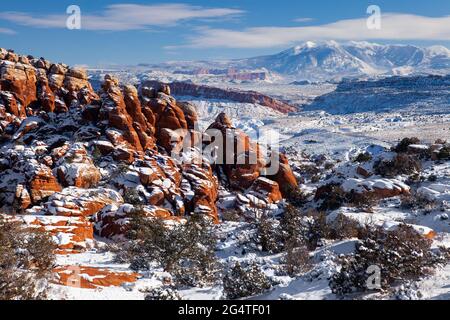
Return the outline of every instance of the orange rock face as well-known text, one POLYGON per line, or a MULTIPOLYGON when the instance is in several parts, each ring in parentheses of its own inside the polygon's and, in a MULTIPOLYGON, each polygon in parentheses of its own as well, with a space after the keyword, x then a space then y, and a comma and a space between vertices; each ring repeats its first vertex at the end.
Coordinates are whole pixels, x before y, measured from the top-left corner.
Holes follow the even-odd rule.
POLYGON ((284 154, 279 154, 279 168, 278 173, 273 176, 268 177, 275 181, 279 184, 281 192, 284 197, 288 197, 291 190, 298 187, 298 183, 289 164, 288 160, 284 154))
POLYGON ((282 194, 281 194, 279 186, 277 182, 270 180, 266 178, 260 177, 254 183, 251 188, 251 190, 261 194, 262 195, 272 203, 275 203, 279 201, 283 198, 282 194))
POLYGON ((99 287, 103 287, 120 286, 126 283, 131 283, 136 282, 140 275, 136 273, 126 272, 119 272, 108 269, 98 268, 86 266, 59 266, 53 270, 57 276, 55 283, 65 286, 87 289, 95 289, 99 287))
POLYGON ((62 189, 57 180, 52 174, 52 172, 48 169, 42 169, 35 173, 29 184, 31 193, 31 198, 33 202, 37 202, 45 198, 50 196, 54 193, 62 190, 62 189))
POLYGON ((244 103, 250 103, 263 105, 282 113, 296 112, 297 108, 285 102, 278 100, 257 92, 251 91, 242 91, 218 88, 184 82, 175 82, 168 84, 162 84, 154 80, 150 86, 156 87, 159 86, 167 86, 170 90, 172 94, 183 96, 189 96, 218 99, 224 99, 244 103))
MULTIPOLYGON (((177 101, 171 95, 171 86, 149 81, 140 84, 138 89, 132 85, 120 85, 117 79, 107 74, 98 93, 94 92, 85 70, 61 64, 54 64, 42 58, 36 59, 0 49, 0 139, 15 147, 0 148, 0 205, 8 212, 22 213, 27 212, 35 215, 90 219, 97 215, 99 226, 98 233, 105 236, 123 235, 120 214, 104 214, 103 209, 108 205, 120 207, 127 201, 151 208, 151 215, 167 219, 177 219, 193 213, 210 215, 217 223, 219 221, 217 205, 220 181, 225 189, 235 192, 251 192, 250 199, 257 205, 278 202, 287 187, 297 185, 285 156, 280 155, 281 165, 279 172, 268 180, 263 180, 268 164, 263 155, 265 150, 242 131, 236 130, 226 114, 219 115, 211 127, 217 129, 226 138, 229 131, 233 133, 231 143, 238 151, 231 159, 232 163, 211 164, 200 151, 209 144, 202 139, 208 136, 197 127, 198 117, 194 105, 177 101), (191 142, 191 149, 185 150, 185 142, 191 142)), ((59 250, 79 250, 68 246, 59 250)), ((267 103, 278 103, 261 98, 267 103)))
POLYGON ((141 144, 144 150, 151 149, 155 147, 155 142, 153 137, 154 133, 154 128, 151 122, 148 121, 142 111, 141 104, 138 95, 137 89, 133 85, 128 85, 123 88, 124 100, 127 112, 133 120, 133 126, 137 133, 141 144))
POLYGON ((183 169, 183 177, 189 182, 191 189, 195 194, 187 204, 188 211, 204 214, 212 217, 215 222, 218 222, 218 215, 216 203, 218 196, 218 192, 219 184, 216 177, 213 174, 211 167, 207 164, 203 163, 204 164, 193 164, 185 165, 183 169))
POLYGON ((27 190, 23 185, 19 184, 16 187, 15 199, 16 203, 16 207, 19 209, 27 209, 31 204, 31 198, 27 190))
POLYGON ((10 110, 15 116, 23 118, 26 117, 26 109, 30 103, 36 101, 37 94, 36 89, 36 76, 34 68, 28 64, 9 62, 4 61, 0 66, 0 86, 3 91, 9 91, 14 95, 16 102, 10 104, 10 110))
MULTIPOLYGON (((263 148, 253 141, 244 133, 237 129, 233 128, 231 120, 223 113, 218 116, 216 121, 208 128, 222 131, 225 143, 229 143, 226 137, 234 134, 234 149, 237 154, 234 155, 234 164, 230 164, 226 163, 222 166, 232 187, 238 189, 245 189, 251 187, 254 182, 258 179, 265 170, 267 166, 267 161, 263 156, 263 148)), ((284 197, 288 195, 289 190, 298 186, 297 181, 289 165, 287 158, 283 154, 279 154, 279 167, 277 174, 266 177, 278 183, 281 188, 281 192, 284 197)), ((229 155, 224 151, 224 156, 225 162, 229 155)), ((234 150, 227 145, 225 150, 234 150)))
POLYGON ((54 216, 50 217, 46 216, 24 215, 19 215, 14 217, 15 221, 20 221, 26 227, 35 228, 47 233, 51 236, 57 247, 57 249, 55 253, 60 254, 76 253, 85 250, 87 246, 87 241, 93 240, 94 236, 93 228, 93 224, 82 217, 66 217, 54 216))
POLYGON ((38 77, 37 86, 37 96, 38 100, 44 111, 49 112, 55 112, 55 96, 53 92, 50 87, 47 77, 45 69, 37 69, 37 79, 38 77))
POLYGON ((116 146, 120 141, 119 134, 130 147, 139 152, 144 151, 138 134, 133 126, 133 118, 128 113, 123 94, 115 79, 106 79, 102 87, 102 97, 103 103, 101 111, 102 117, 108 120, 110 126, 119 130, 116 134, 115 139, 110 141, 116 146))

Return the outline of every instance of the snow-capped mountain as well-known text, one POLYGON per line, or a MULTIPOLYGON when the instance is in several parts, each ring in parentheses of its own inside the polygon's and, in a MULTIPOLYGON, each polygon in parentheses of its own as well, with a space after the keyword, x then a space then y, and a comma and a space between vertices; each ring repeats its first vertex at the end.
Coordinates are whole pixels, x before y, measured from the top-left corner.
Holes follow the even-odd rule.
POLYGON ((351 76, 372 76, 384 74, 405 75, 418 73, 445 74, 450 73, 450 50, 442 46, 434 46, 425 48, 409 45, 383 45, 365 42, 358 42, 338 43, 334 41, 318 42, 310 41, 273 55, 238 60, 235 64, 255 68, 264 68, 282 74, 304 79, 322 79, 339 78, 351 76))

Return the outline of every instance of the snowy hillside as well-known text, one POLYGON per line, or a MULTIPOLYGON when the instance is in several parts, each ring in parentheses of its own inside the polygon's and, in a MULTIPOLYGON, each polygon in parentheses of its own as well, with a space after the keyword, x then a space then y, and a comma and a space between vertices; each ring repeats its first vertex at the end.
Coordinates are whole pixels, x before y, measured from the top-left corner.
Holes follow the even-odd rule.
POLYGON ((450 109, 450 76, 417 76, 415 77, 391 77, 379 80, 365 81, 346 81, 339 84, 335 91, 331 92, 318 97, 309 105, 304 105, 304 110, 322 110, 332 114, 343 114, 368 111, 379 112, 391 110, 404 110, 415 111, 420 114, 429 113, 448 113, 450 109))

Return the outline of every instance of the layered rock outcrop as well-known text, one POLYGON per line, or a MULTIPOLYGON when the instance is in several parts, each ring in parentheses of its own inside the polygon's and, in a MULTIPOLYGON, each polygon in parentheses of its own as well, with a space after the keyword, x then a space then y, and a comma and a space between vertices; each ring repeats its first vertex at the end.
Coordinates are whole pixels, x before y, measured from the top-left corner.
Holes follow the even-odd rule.
POLYGON ((84 289, 97 289, 100 287, 120 286, 127 283, 135 283, 140 276, 138 273, 128 272, 121 272, 104 268, 99 268, 97 267, 69 265, 70 266, 59 266, 54 269, 56 276, 54 282, 60 285, 84 289))
MULTIPOLYGON (((187 96, 200 97, 208 99, 224 99, 242 103, 248 103, 257 104, 268 107, 276 111, 283 113, 295 112, 299 110, 296 107, 284 102, 254 91, 241 91, 228 89, 224 89, 185 82, 173 82, 166 85, 170 88, 172 95, 187 96)), ((154 81, 153 82, 149 82, 150 86, 164 85, 160 82, 154 81)))
MULTIPOLYGON (((85 70, 61 64, 54 64, 44 59, 29 58, 1 49, 0 55, 0 210, 7 213, 26 214, 24 222, 54 232, 50 234, 65 241, 57 241, 59 250, 82 250, 93 236, 93 232, 102 237, 123 236, 126 231, 130 213, 137 208, 144 210, 148 216, 177 220, 192 214, 207 214, 216 222, 220 221, 217 204, 220 188, 226 188, 267 204, 279 202, 287 193, 285 187, 295 188, 297 183, 284 156, 276 154, 281 166, 279 173, 267 176, 268 161, 263 155, 268 151, 235 128, 224 113, 210 126, 226 136, 231 134, 239 152, 232 156, 233 163, 216 163, 202 152, 211 144, 206 133, 200 131, 196 124, 198 117, 192 104, 178 102, 170 95, 176 87, 154 82, 144 82, 137 87, 130 85, 121 85, 114 77, 107 75, 99 92, 94 92, 85 70), (256 163, 249 161, 255 156, 256 163), (184 142, 191 142, 186 148, 184 142)), ((292 110, 282 103, 253 97, 248 102, 266 102, 283 112, 292 110)))
POLYGON ((273 165, 276 170, 276 174, 266 176, 278 184, 278 188, 284 196, 288 196, 291 191, 299 186, 297 181, 289 165, 286 156, 274 150, 269 152, 266 148, 253 141, 242 131, 233 127, 232 122, 225 113, 220 113, 213 124, 207 130, 213 129, 218 130, 222 133, 223 139, 223 163, 219 165, 223 170, 231 187, 238 189, 250 188, 260 176, 265 176, 269 168, 273 165), (271 163, 276 161, 277 164, 271 163))

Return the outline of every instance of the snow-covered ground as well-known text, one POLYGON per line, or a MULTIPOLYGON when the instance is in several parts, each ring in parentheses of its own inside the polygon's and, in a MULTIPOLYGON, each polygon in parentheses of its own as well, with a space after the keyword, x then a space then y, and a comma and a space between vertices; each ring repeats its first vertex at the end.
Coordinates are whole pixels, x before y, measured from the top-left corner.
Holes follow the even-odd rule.
MULTIPOLYGON (((330 113, 329 103, 323 111, 318 108, 287 115, 276 112, 264 106, 188 97, 176 97, 180 100, 194 103, 199 116, 201 129, 205 129, 219 113, 226 112, 237 126, 253 137, 258 130, 279 132, 281 148, 286 152, 295 167, 302 162, 301 155, 324 156, 338 167, 351 165, 354 158, 364 150, 388 148, 404 137, 419 137, 423 143, 432 144, 438 139, 450 140, 450 113, 437 104, 428 113, 421 113, 419 108, 394 109, 387 112, 346 112, 330 113)), ((268 277, 278 283, 271 291, 250 299, 336 299, 328 284, 328 279, 337 267, 334 259, 340 254, 347 254, 354 250, 355 239, 328 241, 311 253, 314 263, 313 269, 301 277, 276 276, 276 269, 280 259, 280 254, 272 255, 255 250, 244 250, 242 239, 250 231, 245 223, 225 222, 216 227, 222 239, 216 253, 222 262, 233 260, 247 261, 256 260, 268 277)), ((437 210, 427 214, 416 213, 399 208, 399 197, 394 197, 377 205, 371 214, 344 207, 339 210, 360 220, 365 218, 388 224, 403 222, 432 229, 437 233, 433 246, 450 246, 450 223, 443 216, 443 212, 437 210)), ((96 289, 81 289, 53 284, 52 299, 144 299, 146 289, 161 286, 166 274, 158 268, 141 274, 136 283, 115 287, 100 287, 96 289)), ((335 92, 336 84, 321 84, 304 86, 266 83, 242 83, 235 86, 245 90, 255 90, 301 104, 313 103, 317 97, 335 92)), ((58 263, 62 265, 78 265, 107 268, 118 271, 131 271, 127 265, 115 263, 112 254, 103 250, 104 244, 102 239, 97 239, 97 245, 88 252, 58 257, 58 263)), ((444 204, 444 213, 450 213, 450 161, 441 164, 429 163, 423 169, 423 176, 436 175, 438 181, 421 183, 422 188, 444 204)), ((416 283, 416 290, 420 291, 424 299, 450 299, 450 266, 448 265, 432 275, 416 283)), ((179 293, 185 299, 221 299, 223 294, 221 285, 211 287, 179 289, 179 293)), ((319 185, 308 180, 300 187, 312 194, 319 185)), ((346 109, 346 100, 338 100, 339 108, 346 109)), ((376 294, 373 298, 387 298, 376 294)), ((226 195, 222 195, 222 201, 226 200, 226 195)))

